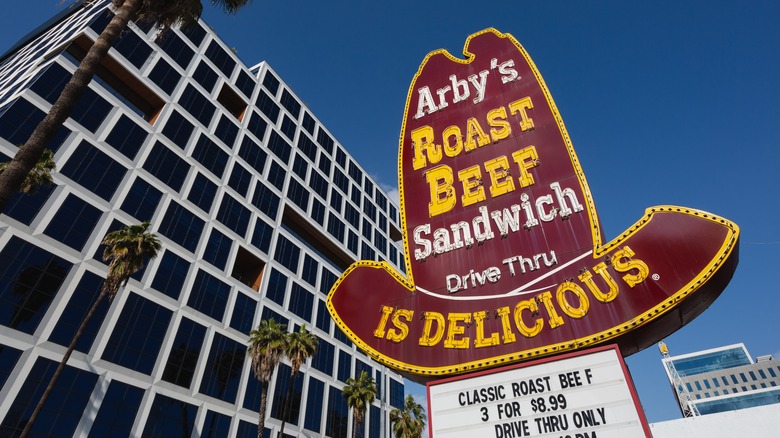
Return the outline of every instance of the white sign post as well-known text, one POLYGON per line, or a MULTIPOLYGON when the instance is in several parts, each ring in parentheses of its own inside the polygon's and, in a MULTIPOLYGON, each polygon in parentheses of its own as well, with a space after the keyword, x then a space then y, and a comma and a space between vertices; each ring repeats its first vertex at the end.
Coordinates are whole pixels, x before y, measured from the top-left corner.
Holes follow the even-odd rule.
POLYGON ((620 352, 616 346, 608 346, 504 368, 475 373, 471 375, 431 382, 427 384, 428 397, 429 429, 431 437, 484 437, 507 438, 537 437, 572 438, 600 438, 651 437, 648 426, 620 352))

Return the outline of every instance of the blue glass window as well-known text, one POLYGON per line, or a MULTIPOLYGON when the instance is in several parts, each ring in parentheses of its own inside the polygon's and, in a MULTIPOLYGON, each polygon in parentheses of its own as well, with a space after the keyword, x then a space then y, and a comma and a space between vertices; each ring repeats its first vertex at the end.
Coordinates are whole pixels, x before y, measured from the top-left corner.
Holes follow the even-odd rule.
POLYGON ((362 233, 363 237, 369 240, 372 238, 373 228, 371 224, 368 220, 364 218, 362 222, 363 226, 362 229, 362 233))
POLYGON ((285 237, 281 235, 277 238, 276 248, 274 254, 274 259, 282 265, 289 269, 293 273, 297 272, 300 255, 300 248, 285 237))
POLYGON ((252 93, 254 89, 255 83, 254 79, 247 73, 241 69, 236 79, 235 84, 242 93, 247 97, 251 97, 252 93))
POLYGON ((257 301, 241 293, 236 293, 236 300, 230 321, 230 327, 235 329, 242 333, 248 334, 251 330, 255 312, 257 305, 257 301))
POLYGON ((239 129, 233 121, 231 121, 229 117, 222 115, 218 124, 213 134, 222 141, 227 146, 232 149, 236 139, 239 129))
MULTIPOLYGON (((5 111, 0 110, 0 137, 4 138, 11 144, 19 146, 25 144, 35 128, 43 119, 45 115, 45 113, 23 98, 19 98, 12 104, 5 107, 5 111)), ((63 126, 57 132, 47 147, 56 152, 68 136, 71 131, 63 126)))
POLYGON ((278 365, 276 384, 271 403, 271 417, 283 420, 290 424, 297 425, 299 420, 300 412, 300 401, 302 400, 303 380, 300 375, 296 376, 295 382, 291 382, 291 369, 287 364, 281 363, 278 365), (292 391, 289 390, 292 386, 292 391))
POLYGON ((371 201, 369 197, 364 197, 363 204, 363 210, 366 216, 368 216, 372 221, 376 222, 376 207, 371 201))
POLYGON ((345 217, 350 224, 357 230, 360 229, 360 214, 357 209, 355 209, 353 205, 349 203, 345 203, 344 213, 345 217))
POLYGON ((330 386, 329 391, 326 426, 326 435, 336 438, 345 438, 348 436, 349 414, 349 409, 340 389, 330 386))
POLYGON ((351 357, 348 352, 343 351, 339 351, 339 361, 338 366, 337 377, 340 381, 345 382, 348 378, 352 377, 352 368, 351 357))
POLYGON ((146 60, 152 52, 152 48, 135 33, 129 28, 122 32, 115 42, 113 47, 127 59, 132 64, 139 69, 143 66, 146 60))
POLYGON ((2 388, 15 367, 22 352, 21 351, 9 346, 0 344, 0 388, 2 388))
POLYGON ((307 132, 311 135, 314 135, 314 131, 316 126, 315 121, 311 115, 307 112, 304 112, 303 121, 302 120, 302 125, 307 132))
POLYGON ((324 225, 325 215, 326 209, 324 204, 323 204, 315 198, 313 198, 312 201, 311 214, 311 218, 315 221, 322 226, 324 225))
POLYGON ((328 342, 320 338, 316 353, 312 358, 311 366, 320 371, 330 376, 333 374, 333 366, 335 347, 328 342))
POLYGON ((235 403, 241 372, 246 355, 246 346, 215 332, 210 352, 208 357, 199 392, 231 403, 235 403))
POLYGON ((349 188, 350 184, 345 174, 336 168, 333 173, 333 181, 340 190, 345 194, 349 194, 349 188))
POLYGON ((251 114, 249 121, 247 125, 247 130, 253 134, 258 140, 263 141, 265 136, 265 132, 267 128, 267 122, 257 113, 253 111, 251 114))
POLYGON ((204 438, 212 437, 217 438, 228 437, 231 420, 231 417, 208 410, 206 414, 203 430, 200 436, 204 438))
POLYGON ((162 133, 182 149, 185 149, 194 129, 194 125, 190 122, 180 113, 176 110, 172 111, 163 128, 162 133))
POLYGON ((79 251, 80 252, 90 235, 101 215, 101 211, 77 197, 77 196, 70 194, 57 211, 43 233, 79 251))
POLYGON ((304 427, 309 430, 319 433, 321 429, 322 409, 318 408, 321 406, 324 399, 324 383, 310 376, 306 407, 307 405, 304 427))
POLYGON ((334 145, 334 141, 321 126, 318 131, 317 137, 317 141, 323 148, 327 152, 331 155, 334 145))
POLYGON ((218 78, 218 74, 205 62, 201 61, 196 69, 193 73, 192 78, 197 82, 205 89, 207 93, 211 93, 215 84, 216 84, 218 78))
POLYGON ((235 60, 222 48, 216 40, 212 40, 205 52, 206 57, 208 57, 220 71, 222 71, 225 76, 230 77, 236 64, 235 60))
POLYGON ((136 294, 130 293, 103 353, 103 359, 145 374, 150 374, 153 368, 159 352, 172 315, 171 311, 136 294))
POLYGON ((174 299, 178 299, 184 286, 190 264, 189 262, 170 251, 165 251, 161 258, 160 263, 151 286, 157 290, 174 299))
POLYGON ((294 141, 295 134, 297 127, 295 122, 290 118, 286 115, 284 115, 281 127, 282 132, 290 141, 294 141))
POLYGON ((142 434, 145 437, 168 438, 186 438, 191 436, 194 426, 194 422, 196 418, 198 407, 180 400, 175 399, 156 393, 155 398, 142 434))
POLYGON ((151 152, 144 163, 143 167, 158 179, 176 191, 180 190, 191 166, 181 157, 162 143, 158 141, 154 146, 151 152))
POLYGON ((252 200, 252 204, 273 220, 276 219, 280 202, 280 198, 270 189, 264 185, 261 181, 257 181, 256 184, 252 200))
POLYGON ((191 84, 189 83, 178 101, 180 105, 205 126, 208 126, 211 119, 216 109, 214 105, 210 101, 191 84))
POLYGON ((175 32, 167 32, 156 40, 157 45, 163 49, 181 68, 186 70, 187 67, 194 55, 194 50, 189 47, 175 32))
POLYGON ((198 173, 194 180, 187 199, 192 202, 207 213, 209 212, 215 199, 218 186, 202 173, 198 173))
POLYGON ((264 168, 267 155, 257 144, 248 137, 244 137, 238 155, 259 173, 262 173, 264 168))
MULTIPOLYGON (((103 286, 103 278, 90 272, 85 272, 73 293, 50 336, 49 340, 63 346, 68 346, 88 312, 100 294, 103 286)), ((83 332, 76 346, 77 351, 87 353, 97 335, 110 306, 106 296, 101 302, 83 332)))
POLYGON ((363 174, 359 167, 354 161, 350 161, 348 173, 350 177, 354 181, 358 184, 358 186, 362 185, 363 179, 363 174))
POLYGON ((283 163, 288 164, 292 148, 289 143, 285 140, 275 131, 271 131, 271 132, 267 146, 268 146, 269 150, 282 160, 283 163))
POLYGON ((220 269, 224 269, 229 255, 232 244, 232 240, 215 228, 211 230, 211 231, 206 249, 203 255, 203 259, 220 269))
MULTIPOLYGON (((272 269, 269 278, 266 291, 266 297, 283 307, 284 302, 288 278, 276 269, 272 269)), ((276 321, 280 321, 281 320, 275 317, 276 321)), ((263 319, 268 319, 264 317, 263 319)))
POLYGON ((330 159, 324 154, 326 153, 320 153, 319 161, 318 164, 318 168, 325 174, 326 178, 330 175, 330 172, 332 167, 332 163, 330 159))
POLYGON ((374 249, 369 246, 366 242, 362 242, 361 249, 361 259, 366 260, 376 260, 376 254, 374 249))
POLYGON ((278 118, 280 110, 278 106, 274 101, 272 97, 267 94, 266 92, 261 90, 261 91, 258 95, 256 102, 256 106, 266 115, 271 122, 275 124, 278 118))
POLYGON ((121 209, 141 221, 151 221, 163 193, 141 178, 137 177, 126 196, 122 204, 121 209))
POLYGON ((312 171, 310 176, 309 185, 322 199, 327 199, 328 187, 329 185, 325 177, 323 177, 320 173, 316 171, 312 171))
POLYGON ((141 147, 145 142, 149 134, 148 132, 130 118, 123 114, 116 123, 107 137, 106 142, 118 151, 133 161, 141 147))
POLYGON ((204 38, 207 32, 199 23, 195 22, 187 25, 179 29, 183 35, 185 35, 196 47, 200 45, 204 38))
POLYGON ((230 178, 228 182, 228 185, 241 195, 245 197, 252 181, 252 176, 250 172, 240 164, 235 163, 231 172, 230 178))
POLYGON ((221 321, 224 315, 228 297, 230 292, 230 286, 208 273, 202 270, 198 270, 187 305, 192 308, 216 320, 221 321))
POLYGON ((64 260, 19 238, 14 236, 10 240, 0 252, 0 322, 4 325, 29 334, 34 332, 62 284, 72 265, 64 260))
POLYGON ((347 248, 353 253, 358 256, 359 244, 359 239, 358 235, 351 230, 348 230, 347 248))
POLYGON ((389 402, 392 407, 399 409, 403 409, 404 403, 404 388, 402 383, 392 379, 390 379, 389 384, 389 402))
POLYGON ((266 71, 262 84, 274 95, 277 93, 280 82, 270 71, 266 71))
POLYGON ((191 252, 195 251, 201 236, 205 222, 184 207, 172 201, 169 206, 159 228, 159 232, 172 240, 191 252))
POLYGON ((291 177, 288 187, 287 193, 287 197, 295 203, 299 207, 303 210, 306 211, 308 207, 309 195, 309 191, 301 184, 295 179, 291 177))
POLYGON ((251 242, 252 244, 265 253, 269 252, 270 245, 273 234, 273 227, 260 218, 257 218, 251 242))
POLYGON ((284 183, 286 175, 285 169, 274 160, 272 160, 269 168, 267 180, 279 190, 283 190, 284 183))
POLYGON ((35 217, 45 204, 57 186, 53 184, 41 188, 34 194, 28 194, 19 192, 15 193, 9 201, 8 205, 3 213, 29 226, 35 217))
POLYGON ((175 338, 174 339, 162 377, 163 380, 185 388, 189 388, 193 378, 205 335, 206 331, 205 327, 192 321, 187 318, 182 318, 175 338))
POLYGON ((301 105, 290 92, 286 89, 284 89, 280 101, 285 108, 293 115, 293 118, 297 120, 299 116, 301 108, 301 105))
MULTIPOLYGON (((90 398, 91 393, 97 380, 97 375, 68 366, 65 366, 60 376, 31 431, 31 436, 62 437, 73 435, 90 398)), ((56 362, 40 357, 36 362, 0 426, 0 436, 18 436, 42 395, 58 365, 56 362)))
POLYGON ((170 95, 173 92, 181 78, 181 74, 176 71, 165 59, 161 58, 160 57, 148 77, 165 92, 170 95))
POLYGON ((300 135, 297 144, 297 148, 301 150, 309 159, 311 162, 315 162, 317 154, 317 145, 310 139, 305 135, 300 135))
MULTIPOLYGON (((252 411, 259 412, 262 383, 257 379, 255 373, 251 372, 245 388, 243 407, 252 411)), ((257 429, 255 425, 255 431, 257 429)))
POLYGON ((224 172, 228 159, 228 153, 226 152, 214 142, 204 135, 201 135, 191 155, 206 168, 219 178, 221 178, 224 172))
POLYGON ((237 200, 231 195, 226 193, 223 197, 217 216, 217 220, 224 224, 236 233, 243 237, 246 233, 251 216, 250 210, 243 206, 243 203, 237 200))
POLYGON ((335 283, 338 276, 327 269, 323 268, 321 271, 320 288, 320 292, 327 295, 330 290, 335 283))
POLYGON ((119 184, 123 179, 127 169, 84 139, 60 171, 71 179, 107 201, 110 201, 119 184))
POLYGON ((129 385, 117 380, 112 380, 102 401, 94 422, 91 427, 89 436, 97 438, 126 436, 130 436, 135 417, 138 411, 144 392, 142 389, 129 385))
POLYGON ((303 180, 306 180, 307 175, 308 171, 308 164, 301 154, 295 154, 293 165, 293 172, 297 175, 303 180))
POLYGON ((313 307, 314 296, 303 287, 294 281, 292 284, 288 309, 295 314, 306 321, 311 322, 313 307))
POLYGON ((347 158, 346 154, 341 148, 337 148, 336 150, 336 154, 335 158, 337 163, 338 164, 344 169, 346 170, 346 166, 347 158))
POLYGON ((317 318, 315 323, 316 327, 322 330, 327 333, 330 333, 331 323, 331 318, 326 305, 325 301, 318 300, 318 309, 317 318))
POLYGON ((340 220, 335 215, 331 213, 328 220, 328 233, 341 242, 344 240, 345 224, 340 220))
POLYGON ((312 286, 316 286, 317 277, 319 266, 318 262, 313 258, 307 254, 305 254, 304 259, 303 270, 302 268, 301 278, 312 286))
POLYGON ((75 106, 70 117, 79 123, 90 131, 94 133, 114 106, 111 104, 93 90, 88 87, 75 106))

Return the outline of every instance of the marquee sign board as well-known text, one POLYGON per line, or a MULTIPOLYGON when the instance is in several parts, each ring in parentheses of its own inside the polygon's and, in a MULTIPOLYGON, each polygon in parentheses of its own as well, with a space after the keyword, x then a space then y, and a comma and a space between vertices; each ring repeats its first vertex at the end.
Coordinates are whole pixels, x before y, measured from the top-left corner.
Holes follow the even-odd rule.
POLYGON ((624 362, 616 346, 609 346, 536 361, 527 364, 515 365, 494 371, 473 373, 467 377, 456 377, 427 383, 430 437, 463 438, 480 437, 513 438, 526 437, 596 437, 600 438, 651 437, 648 425, 624 362))
POLYGON ((612 241, 605 242, 592 195, 562 119, 539 71, 519 43, 510 35, 488 29, 468 37, 461 60, 440 49, 425 57, 408 92, 399 150, 399 178, 401 227, 404 235, 405 274, 384 262, 359 261, 350 266, 333 286, 326 303, 336 323, 356 345, 373 358, 419 381, 616 342, 625 356, 651 345, 699 315, 723 291, 737 265, 739 229, 734 223, 706 212, 675 206, 651 207, 636 223, 612 241))

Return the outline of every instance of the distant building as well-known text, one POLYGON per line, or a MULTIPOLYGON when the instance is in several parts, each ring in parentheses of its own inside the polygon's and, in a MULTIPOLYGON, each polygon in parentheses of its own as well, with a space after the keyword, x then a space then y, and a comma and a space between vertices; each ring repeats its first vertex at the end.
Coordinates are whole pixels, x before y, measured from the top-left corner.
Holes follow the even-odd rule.
MULTIPOLYGON (((679 375, 681 384, 690 396, 691 401, 702 415, 730 411, 776 403, 780 403, 780 360, 776 360, 769 356, 761 356, 754 362, 743 343, 733 345, 665 358, 662 361, 676 398, 680 401, 680 397, 684 393, 683 388, 675 388, 671 362, 679 375)), ((680 406, 686 405, 681 401, 680 406)))
MULTIPOLYGON (((290 364, 282 362, 269 386, 267 436, 275 436, 286 416, 286 436, 352 436, 352 415, 341 393, 345 381, 365 371, 378 380, 379 398, 370 406, 358 436, 387 437, 389 407, 403 407, 404 380, 362 354, 333 323, 326 307, 326 294, 344 269, 357 259, 385 260, 402 271, 404 254, 392 243, 400 239, 398 208, 266 62, 248 68, 203 22, 159 36, 153 28, 132 23, 116 42, 72 114, 51 143, 58 166, 54 185, 31 196, 16 195, 0 218, 0 436, 16 436, 33 409, 107 274, 100 243, 106 232, 148 220, 164 246, 157 257, 109 302, 104 302, 92 319, 36 424, 34 436, 73 436, 256 437, 260 389, 246 355, 248 332, 262 320, 274 317, 292 330, 304 324, 320 339, 318 351, 303 367, 296 381, 290 382, 290 364), (292 409, 285 416, 284 399, 292 385, 292 409)), ((30 34, 0 57, 0 162, 14 155, 49 109, 85 53, 111 18, 108 0, 78 2, 30 34)))

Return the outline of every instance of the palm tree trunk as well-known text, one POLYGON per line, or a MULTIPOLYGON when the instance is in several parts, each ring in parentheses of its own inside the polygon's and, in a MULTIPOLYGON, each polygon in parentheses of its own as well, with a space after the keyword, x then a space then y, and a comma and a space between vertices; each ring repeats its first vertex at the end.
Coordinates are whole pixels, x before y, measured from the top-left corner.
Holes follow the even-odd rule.
POLYGON ((357 411, 355 410, 353 410, 353 429, 352 438, 356 438, 357 436, 358 422, 358 418, 357 411))
POLYGON ((50 381, 31 416, 28 420, 19 438, 26 438, 31 431, 32 427, 65 367, 68 360, 74 350, 77 343, 98 307, 108 293, 103 289, 82 321, 78 329, 74 335, 62 359, 50 380, 50 381))
POLYGON ((70 115, 75 105, 83 94, 92 78, 97 67, 120 34, 126 27, 130 19, 135 17, 141 6, 141 0, 125 0, 121 7, 90 49, 46 116, 36 127, 24 146, 20 147, 16 154, 6 169, 0 176, 0 214, 4 211, 10 198, 19 191, 27 175, 35 165, 58 130, 70 115))
POLYGON ((267 402, 268 386, 270 383, 270 378, 268 382, 262 382, 261 393, 261 400, 259 412, 258 427, 257 438, 263 438, 264 425, 265 419, 265 415, 267 402))

